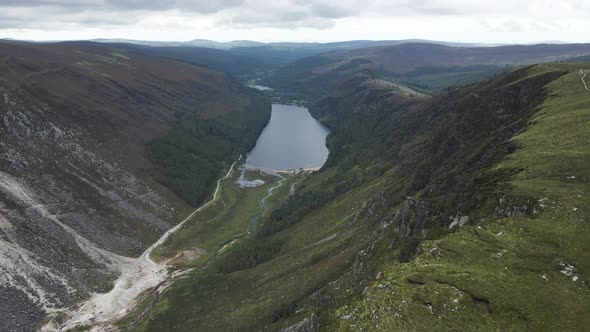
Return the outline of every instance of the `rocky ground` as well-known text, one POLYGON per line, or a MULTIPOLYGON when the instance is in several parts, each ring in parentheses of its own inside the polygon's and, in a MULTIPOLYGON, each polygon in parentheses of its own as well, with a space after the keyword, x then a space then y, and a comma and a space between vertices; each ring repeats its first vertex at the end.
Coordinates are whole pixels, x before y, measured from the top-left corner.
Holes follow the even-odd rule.
POLYGON ((242 111, 252 95, 227 75, 204 68, 83 42, 43 45, 3 41, 0 45, 0 286, 0 331, 30 331, 49 313, 87 299, 94 293, 107 291, 132 257, 137 257, 190 210, 190 206, 160 182, 160 170, 149 157, 148 143, 174 130, 178 116, 189 113, 199 120, 201 110, 206 110, 208 119, 229 112, 242 111))
POLYGON ((3 298, 11 300, 0 312, 1 330, 29 330, 43 317, 45 312, 68 305, 90 293, 110 287, 109 283, 118 273, 118 266, 122 258, 113 252, 123 255, 131 255, 149 245, 151 239, 169 228, 175 220, 175 212, 163 196, 162 190, 139 179, 101 153, 80 129, 47 119, 52 109, 26 103, 26 94, 4 90, 1 119, 0 172, 0 264, 3 298))

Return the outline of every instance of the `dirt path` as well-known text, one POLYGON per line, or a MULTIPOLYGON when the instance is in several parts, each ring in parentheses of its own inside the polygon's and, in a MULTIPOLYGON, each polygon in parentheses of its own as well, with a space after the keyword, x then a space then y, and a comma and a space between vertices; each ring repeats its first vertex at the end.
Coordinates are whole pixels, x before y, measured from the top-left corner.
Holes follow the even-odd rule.
POLYGON ((580 69, 580 74, 582 75, 581 79, 584 86, 586 90, 590 91, 590 89, 587 84, 585 80, 585 79, 587 75, 587 73, 582 69, 580 69))
POLYGON ((121 273, 112 290, 107 293, 96 293, 89 299, 76 308, 64 311, 69 317, 66 321, 60 324, 52 320, 42 327, 42 331, 64 331, 83 326, 92 326, 91 331, 111 331, 110 325, 128 313, 135 303, 140 294, 151 288, 156 288, 169 278, 169 273, 165 262, 155 262, 151 260, 150 255, 154 249, 166 241, 171 235, 177 231, 197 213, 205 209, 217 200, 222 181, 230 176, 238 160, 232 164, 226 175, 217 181, 217 186, 212 199, 194 211, 180 223, 166 232, 137 259, 129 259, 129 263, 121 266, 121 273))
MULTIPOLYGON (((179 277, 185 273, 191 271, 195 271, 199 273, 207 268, 218 255, 239 240, 244 238, 255 231, 256 221, 266 213, 269 209, 265 201, 272 196, 274 190, 282 186, 284 182, 287 178, 278 173, 268 173, 280 178, 278 184, 268 189, 267 194, 260 201, 263 211, 250 219, 250 225, 248 231, 241 235, 235 237, 220 244, 212 256, 208 258, 206 262, 196 268, 182 271, 179 277)), ((128 326, 124 328, 127 329, 133 327, 145 317, 154 307, 159 302, 162 292, 173 282, 174 274, 172 279, 165 280, 158 284, 150 294, 153 299, 149 307, 142 311, 132 323, 128 326)))

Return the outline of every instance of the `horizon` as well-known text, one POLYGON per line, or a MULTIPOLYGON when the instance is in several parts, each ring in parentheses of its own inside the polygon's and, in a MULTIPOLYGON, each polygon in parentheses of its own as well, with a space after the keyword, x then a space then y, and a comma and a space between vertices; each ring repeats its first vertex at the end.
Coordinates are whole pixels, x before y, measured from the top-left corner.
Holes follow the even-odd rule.
POLYGON ((467 41, 445 40, 440 40, 417 38, 391 39, 350 39, 317 41, 297 40, 277 41, 266 41, 246 39, 220 40, 201 38, 197 38, 182 40, 167 40, 145 39, 135 39, 119 37, 101 37, 82 39, 24 39, 20 39, 9 37, 0 36, 0 40, 39 43, 79 42, 83 41, 96 42, 111 41, 115 43, 135 42, 150 43, 177 43, 181 44, 199 41, 226 44, 242 42, 247 42, 265 44, 292 43, 297 44, 323 44, 366 41, 371 42, 385 42, 389 41, 396 42, 419 43, 434 43, 463 44, 476 47, 479 45, 488 46, 533 45, 550 44, 556 45, 561 44, 588 44, 590 41, 580 42, 571 42, 560 40, 546 40, 517 43, 503 42, 487 42, 467 41))

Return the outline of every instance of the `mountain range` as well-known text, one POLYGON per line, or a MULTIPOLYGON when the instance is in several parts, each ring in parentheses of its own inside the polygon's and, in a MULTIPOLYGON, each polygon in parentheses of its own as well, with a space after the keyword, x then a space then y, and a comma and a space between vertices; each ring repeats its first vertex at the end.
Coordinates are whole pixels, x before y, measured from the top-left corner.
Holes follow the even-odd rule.
POLYGON ((590 294, 587 285, 590 268, 589 186, 590 96, 587 79, 589 44, 531 45, 484 47, 413 42, 349 42, 322 44, 233 42, 226 45, 195 40, 192 45, 156 44, 126 40, 104 40, 54 43, 0 41, 0 297, 0 331, 80 329, 151 331, 336 331, 485 330, 584 331, 590 323, 590 294), (312 116, 332 130, 325 141, 331 153, 319 171, 276 174, 237 169, 271 118, 272 100, 307 105, 312 116), (111 291, 120 276, 131 270, 156 240, 159 247, 147 252, 150 264, 164 264, 170 277, 140 293, 114 320, 100 321, 74 315, 90 297, 111 291), (182 220, 187 222, 172 237, 160 237, 182 220), (260 92, 243 84, 266 84, 275 90, 260 92), (251 180, 263 186, 250 188, 237 185, 251 180))

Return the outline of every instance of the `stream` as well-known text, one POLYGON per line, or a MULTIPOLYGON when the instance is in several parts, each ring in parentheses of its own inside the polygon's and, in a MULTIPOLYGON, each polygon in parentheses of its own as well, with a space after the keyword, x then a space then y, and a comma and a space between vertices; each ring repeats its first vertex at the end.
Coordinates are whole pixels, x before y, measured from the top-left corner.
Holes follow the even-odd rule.
POLYGON ((280 179, 277 185, 272 187, 268 189, 267 194, 267 195, 260 200, 260 203, 263 209, 263 211, 250 219, 250 228, 248 233, 254 232, 256 227, 256 223, 269 209, 266 203, 266 200, 271 197, 274 190, 282 186, 283 182, 287 179, 286 178, 278 173, 273 173, 271 174, 280 178, 280 179))

